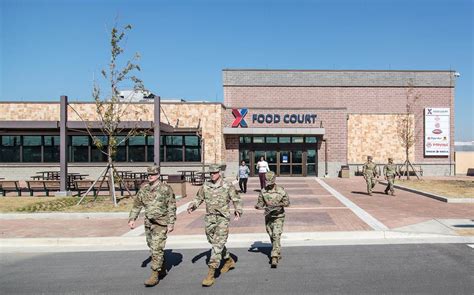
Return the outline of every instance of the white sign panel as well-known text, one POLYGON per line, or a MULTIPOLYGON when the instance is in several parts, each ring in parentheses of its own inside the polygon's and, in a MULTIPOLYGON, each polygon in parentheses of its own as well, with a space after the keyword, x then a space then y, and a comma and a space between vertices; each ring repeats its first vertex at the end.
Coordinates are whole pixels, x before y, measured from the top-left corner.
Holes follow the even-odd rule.
POLYGON ((425 156, 449 156, 450 146, 450 108, 425 108, 425 126, 424 130, 425 136, 425 145, 424 152, 425 156))

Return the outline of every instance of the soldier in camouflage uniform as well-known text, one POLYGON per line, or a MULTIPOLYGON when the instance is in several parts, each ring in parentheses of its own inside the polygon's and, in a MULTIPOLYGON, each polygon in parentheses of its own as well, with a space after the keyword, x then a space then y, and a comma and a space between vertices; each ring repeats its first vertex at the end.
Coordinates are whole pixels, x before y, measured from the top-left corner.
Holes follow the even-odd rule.
POLYGON ((370 196, 372 196, 372 190, 374 187, 376 183, 376 177, 378 177, 378 174, 376 168, 377 168, 376 164, 372 162, 372 156, 368 156, 367 158, 367 162, 363 164, 363 170, 362 172, 365 180, 367 184, 367 191, 370 196))
POLYGON ((149 183, 141 187, 134 200, 134 203, 129 216, 129 225, 132 230, 135 226, 135 220, 137 219, 142 208, 144 208, 145 214, 144 224, 147 244, 151 251, 151 276, 145 282, 145 286, 153 286, 159 283, 159 273, 166 272, 166 267, 164 263, 164 249, 167 237, 167 233, 173 231, 176 218, 176 203, 175 196, 171 187, 167 183, 159 181, 159 167, 152 166, 147 168, 149 183))
POLYGON ((235 267, 235 262, 230 255, 225 246, 228 236, 229 231, 230 215, 229 202, 232 202, 234 207, 234 220, 238 220, 243 213, 241 198, 232 184, 223 180, 220 174, 220 165, 210 165, 209 170, 211 177, 211 181, 206 181, 197 193, 195 198, 188 207, 188 213, 194 212, 204 201, 206 206, 205 225, 205 230, 208 241, 212 246, 210 259, 208 264, 209 268, 207 277, 202 281, 202 285, 207 287, 212 285, 215 281, 215 271, 219 266, 222 259, 224 259, 225 263, 220 272, 224 274, 235 267))
POLYGON ((387 181, 387 186, 385 190, 385 194, 388 194, 388 191, 390 191, 391 195, 394 196, 394 183, 396 175, 400 175, 399 174, 397 170, 397 166, 393 163, 393 158, 388 158, 388 164, 385 165, 383 169, 384 176, 387 181))
POLYGON ((266 187, 262 189, 258 197, 258 201, 255 207, 257 209, 265 209, 265 222, 267 233, 268 233, 272 244, 271 259, 271 267, 276 268, 279 260, 281 257, 281 247, 280 240, 283 229, 285 214, 284 207, 288 207, 290 203, 289 197, 284 188, 275 184, 275 172, 270 171, 265 174, 266 182, 266 187))

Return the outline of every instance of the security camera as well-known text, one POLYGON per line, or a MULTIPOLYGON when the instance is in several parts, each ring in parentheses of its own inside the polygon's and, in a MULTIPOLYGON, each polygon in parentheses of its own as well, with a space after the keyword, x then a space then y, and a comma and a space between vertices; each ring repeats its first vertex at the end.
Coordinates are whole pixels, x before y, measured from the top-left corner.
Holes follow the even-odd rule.
POLYGON ((462 75, 458 72, 454 72, 454 76, 456 77, 460 77, 462 75))

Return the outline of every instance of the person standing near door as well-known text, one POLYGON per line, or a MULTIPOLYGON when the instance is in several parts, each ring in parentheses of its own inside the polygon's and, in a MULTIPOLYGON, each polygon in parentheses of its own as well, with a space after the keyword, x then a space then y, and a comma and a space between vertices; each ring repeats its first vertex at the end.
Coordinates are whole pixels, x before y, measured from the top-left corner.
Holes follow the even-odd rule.
POLYGON ((265 176, 268 171, 270 171, 269 168, 268 164, 265 160, 263 156, 262 156, 257 164, 257 167, 259 175, 260 185, 261 189, 265 188, 266 184, 265 180, 265 176))
POLYGON ((250 172, 250 170, 245 161, 244 160, 241 163, 240 167, 239 165, 239 171, 238 176, 240 191, 244 193, 246 193, 247 189, 247 183, 250 172))

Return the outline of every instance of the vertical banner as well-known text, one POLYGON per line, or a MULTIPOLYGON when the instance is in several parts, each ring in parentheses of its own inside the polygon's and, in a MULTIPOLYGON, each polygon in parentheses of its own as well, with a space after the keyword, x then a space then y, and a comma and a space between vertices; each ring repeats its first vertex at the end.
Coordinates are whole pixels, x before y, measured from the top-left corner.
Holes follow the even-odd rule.
POLYGON ((450 108, 425 108, 424 119, 425 124, 424 129, 425 137, 424 156, 449 156, 450 148, 450 108))

